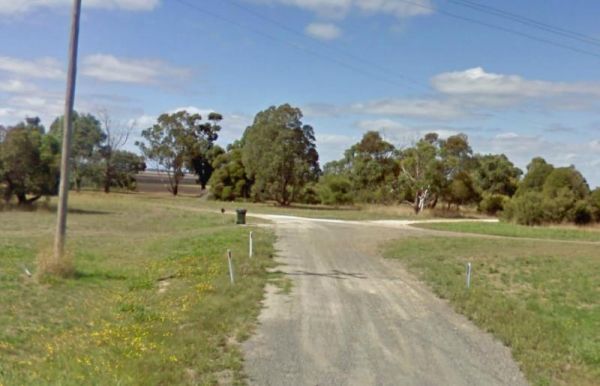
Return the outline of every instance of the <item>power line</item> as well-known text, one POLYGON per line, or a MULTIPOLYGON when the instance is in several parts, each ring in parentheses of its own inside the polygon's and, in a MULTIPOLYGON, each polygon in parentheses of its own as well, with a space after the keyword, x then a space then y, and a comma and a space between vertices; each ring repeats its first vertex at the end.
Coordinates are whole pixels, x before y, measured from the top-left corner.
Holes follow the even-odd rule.
POLYGON ((494 24, 475 19, 432 7, 409 0, 397 0, 399 1, 426 9, 437 12, 446 16, 484 26, 489 28, 498 30, 546 44, 558 47, 582 54, 595 57, 600 58, 600 54, 583 49, 578 48, 565 44, 548 39, 539 37, 512 29, 494 24))
POLYGON ((520 23, 525 25, 572 39, 591 45, 600 46, 600 39, 591 36, 543 22, 514 13, 490 6, 467 0, 447 0, 448 2, 473 9, 483 13, 485 13, 520 23))
POLYGON ((263 37, 281 44, 288 45, 320 59, 334 63, 349 70, 353 71, 367 77, 389 84, 393 84, 402 88, 406 87, 406 85, 395 80, 387 78, 376 73, 362 69, 337 58, 325 55, 306 47, 284 39, 282 39, 231 19, 209 10, 187 0, 174 0, 185 6, 196 11, 210 16, 235 26, 241 29, 245 29, 263 37))
MULTIPOLYGON (((213 17, 241 29, 245 29, 263 37, 281 44, 287 45, 307 53, 320 59, 334 63, 340 66, 368 77, 376 79, 383 82, 390 83, 403 87, 404 85, 373 72, 367 71, 330 56, 325 55, 306 47, 290 41, 272 35, 238 22, 234 20, 223 16, 215 12, 199 6, 187 0, 175 0, 179 3, 196 11, 213 17)), ((430 7, 408 0, 397 0, 410 4, 436 11, 447 16, 482 25, 526 37, 530 39, 572 50, 594 56, 600 57, 600 54, 597 54, 557 43, 545 39, 522 33, 507 28, 484 22, 430 7)), ((277 25, 281 28, 291 33, 299 35, 306 39, 304 34, 276 20, 272 19, 257 12, 232 1, 233 0, 227 0, 233 5, 248 12, 261 19, 277 25)), ((344 50, 337 49, 335 50, 344 54, 344 55, 367 64, 373 65, 373 63, 344 50)), ((423 83, 407 78, 403 80, 423 86, 423 83)), ((380 66, 375 66, 386 72, 391 71, 384 67, 380 66)), ((317 42, 328 49, 333 48, 323 43, 317 42)), ((491 117, 498 117, 498 115, 488 112, 491 117)), ((426 86, 428 90, 430 86, 426 86)))
MULTIPOLYGON (((428 90, 430 89, 429 85, 423 83, 402 75, 400 75, 376 62, 365 59, 350 52, 337 47, 329 45, 317 40, 311 40, 315 43, 330 50, 335 51, 349 58, 375 68, 392 76, 400 78, 404 81, 428 90)), ((249 7, 245 6, 234 0, 225 0, 233 6, 260 19, 268 22, 288 32, 306 39, 306 35, 302 32, 292 28, 277 20, 266 16, 256 11, 249 7)))

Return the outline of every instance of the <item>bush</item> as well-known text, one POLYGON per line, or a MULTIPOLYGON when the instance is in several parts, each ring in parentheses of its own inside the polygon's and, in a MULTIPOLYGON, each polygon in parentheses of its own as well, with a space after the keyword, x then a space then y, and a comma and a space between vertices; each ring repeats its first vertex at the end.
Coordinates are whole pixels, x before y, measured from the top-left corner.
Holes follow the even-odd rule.
POLYGON ((529 191, 517 197, 518 196, 513 197, 507 204, 504 211, 504 218, 522 225, 540 225, 546 221, 543 205, 543 195, 538 192, 529 191))
POLYGON ((592 191, 588 199, 588 200, 593 218, 594 221, 599 222, 600 222, 600 188, 597 188, 593 191, 592 191))
POLYGON ((505 207, 509 200, 509 197, 504 195, 498 194, 486 194, 484 193, 483 197, 478 206, 478 210, 489 215, 495 215, 499 212, 503 211, 505 207))
POLYGON ((591 207, 587 202, 583 201, 579 201, 575 206, 573 213, 573 221, 578 225, 585 225, 590 223, 593 219, 592 211, 591 207))
POLYGON ((352 185, 349 179, 345 177, 337 175, 328 175, 321 178, 317 186, 318 195, 322 203, 328 205, 344 205, 353 203, 352 185))
POLYGON ((542 207, 544 211, 546 221, 555 223, 570 222, 574 222, 574 210, 577 199, 574 193, 568 188, 564 187, 564 188, 559 189, 554 197, 545 196, 542 203, 542 207))
POLYGON ((313 205, 320 204, 321 202, 315 185, 309 184, 303 188, 296 200, 296 201, 304 204, 313 205))

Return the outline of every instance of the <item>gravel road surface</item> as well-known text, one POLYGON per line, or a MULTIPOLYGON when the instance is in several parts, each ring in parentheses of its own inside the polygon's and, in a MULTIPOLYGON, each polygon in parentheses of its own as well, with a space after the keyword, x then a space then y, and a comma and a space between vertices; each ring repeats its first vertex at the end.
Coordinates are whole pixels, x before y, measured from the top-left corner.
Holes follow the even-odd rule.
POLYGON ((245 364, 250 384, 279 386, 300 385, 526 385, 525 381, 507 348, 454 311, 402 268, 400 263, 380 258, 377 247, 383 241, 408 237, 427 237, 427 231, 412 229, 401 223, 364 223, 337 221, 321 221, 283 216, 260 216, 274 222, 278 240, 277 244, 279 268, 292 279, 293 287, 290 294, 284 294, 269 286, 256 334, 244 343, 245 364))

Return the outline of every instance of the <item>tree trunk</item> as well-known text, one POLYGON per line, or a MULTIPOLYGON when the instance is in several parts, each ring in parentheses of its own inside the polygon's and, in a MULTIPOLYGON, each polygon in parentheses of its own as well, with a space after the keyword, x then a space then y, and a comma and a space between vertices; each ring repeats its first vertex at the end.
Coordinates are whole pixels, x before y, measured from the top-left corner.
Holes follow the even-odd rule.
POLYGON ((10 184, 7 184, 7 185, 4 190, 3 194, 3 198, 6 204, 8 204, 12 196, 13 192, 12 188, 10 184))
POLYGON ((18 193, 16 194, 18 201, 18 205, 21 206, 29 206, 40 198, 41 198, 41 195, 37 195, 29 199, 28 200, 25 193, 18 193))
POLYGON ((23 206, 26 205, 27 201, 26 196, 24 193, 19 193, 21 192, 17 193, 16 194, 18 200, 18 204, 19 206, 23 206))
POLYGON ((107 164, 105 172, 104 187, 104 191, 106 194, 110 193, 110 188, 112 180, 112 175, 111 168, 107 159, 107 164))
POLYGON ((432 209, 436 209, 434 208, 437 206, 438 200, 438 196, 439 195, 435 194, 433 199, 430 205, 431 210, 432 209))

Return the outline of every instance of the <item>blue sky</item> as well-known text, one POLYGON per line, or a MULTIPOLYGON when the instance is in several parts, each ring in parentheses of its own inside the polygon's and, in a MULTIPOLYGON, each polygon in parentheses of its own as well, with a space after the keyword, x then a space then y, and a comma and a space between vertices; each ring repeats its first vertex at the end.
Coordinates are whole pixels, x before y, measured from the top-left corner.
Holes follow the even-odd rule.
MULTIPOLYGON (((322 162, 337 158, 367 130, 380 130, 388 140, 400 147, 410 145, 426 132, 435 131, 445 136, 462 131, 469 136, 475 152, 505 153, 523 169, 533 156, 541 155, 556 165, 576 164, 593 186, 600 185, 600 25, 597 20, 599 1, 519 0, 469 0, 582 34, 589 44, 477 11, 452 0, 83 0, 76 109, 86 112, 108 111, 114 121, 125 125, 135 122, 137 132, 150 125, 159 113, 185 108, 198 112, 217 111, 224 115, 221 145, 238 138, 259 110, 286 102, 303 108, 306 123, 314 125, 322 162), (497 26, 510 32, 452 17, 448 14, 497 26)), ((31 115, 41 116, 47 126, 62 110, 71 0, 0 0, 0 124, 11 124, 31 115)))

